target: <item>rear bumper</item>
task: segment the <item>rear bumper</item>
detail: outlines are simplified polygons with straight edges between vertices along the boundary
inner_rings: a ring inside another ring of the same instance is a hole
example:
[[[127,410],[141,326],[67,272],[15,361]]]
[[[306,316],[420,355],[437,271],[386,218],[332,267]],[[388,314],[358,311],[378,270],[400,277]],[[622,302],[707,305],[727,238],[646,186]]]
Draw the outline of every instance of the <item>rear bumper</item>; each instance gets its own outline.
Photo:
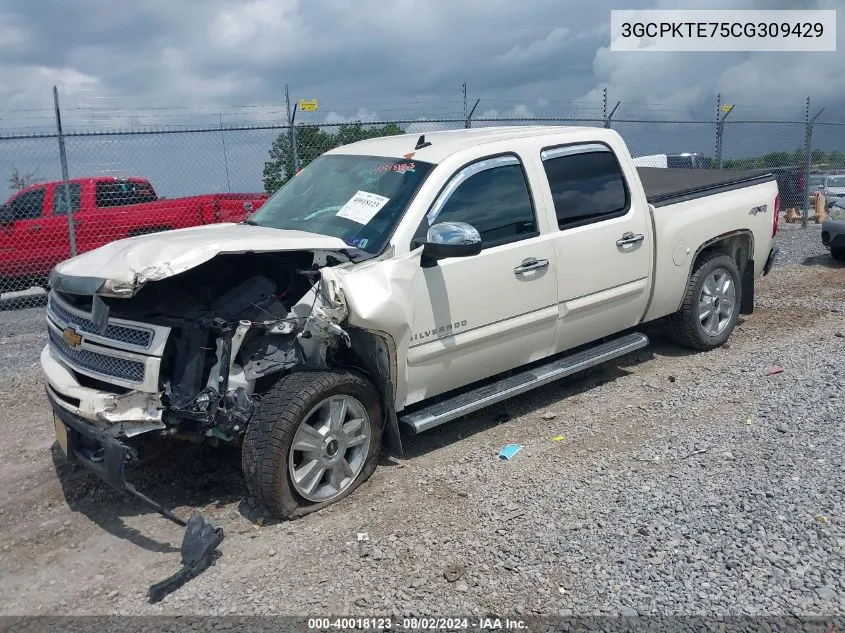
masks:
[[[822,244],[828,249],[845,250],[845,220],[833,219],[827,219],[822,225],[822,235],[821,233]]]
[[[763,276],[767,275],[770,271],[776,259],[779,249],[775,247],[771,248],[762,272]]]

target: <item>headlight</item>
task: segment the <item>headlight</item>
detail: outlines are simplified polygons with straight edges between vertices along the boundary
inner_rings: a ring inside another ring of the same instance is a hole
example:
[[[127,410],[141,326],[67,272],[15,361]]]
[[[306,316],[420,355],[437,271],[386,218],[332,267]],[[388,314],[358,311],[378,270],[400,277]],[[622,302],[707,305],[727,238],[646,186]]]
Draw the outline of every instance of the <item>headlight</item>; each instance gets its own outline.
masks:
[[[120,298],[133,296],[135,289],[134,284],[130,282],[118,281],[107,279],[98,290],[97,294],[105,296]]]

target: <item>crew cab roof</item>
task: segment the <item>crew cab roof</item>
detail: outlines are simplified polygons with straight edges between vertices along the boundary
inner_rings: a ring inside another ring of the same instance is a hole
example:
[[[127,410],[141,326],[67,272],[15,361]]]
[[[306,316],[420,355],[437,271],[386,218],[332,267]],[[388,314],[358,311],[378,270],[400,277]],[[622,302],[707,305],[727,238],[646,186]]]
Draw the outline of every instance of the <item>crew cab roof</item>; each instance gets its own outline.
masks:
[[[461,151],[480,144],[519,138],[553,135],[558,138],[562,135],[571,134],[574,140],[583,140],[584,133],[589,131],[590,140],[603,140],[606,130],[599,128],[588,128],[580,126],[546,126],[509,126],[487,127],[406,134],[363,140],[336,148],[327,153],[332,154],[352,154],[401,158],[412,152],[417,160],[433,163],[438,163],[450,156]],[[418,141],[422,135],[430,145],[419,150],[415,150]]]

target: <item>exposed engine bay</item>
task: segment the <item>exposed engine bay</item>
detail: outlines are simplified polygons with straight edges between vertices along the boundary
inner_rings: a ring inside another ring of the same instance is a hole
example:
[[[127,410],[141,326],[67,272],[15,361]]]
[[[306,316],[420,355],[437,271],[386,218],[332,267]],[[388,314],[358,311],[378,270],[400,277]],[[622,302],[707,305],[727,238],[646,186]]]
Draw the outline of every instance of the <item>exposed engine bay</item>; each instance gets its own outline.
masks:
[[[332,301],[325,296],[321,268],[346,264],[343,254],[297,252],[222,254],[183,273],[143,285],[133,297],[119,298],[60,293],[61,300],[87,312],[96,312],[92,304],[102,300],[107,311],[106,317],[128,320],[171,328],[159,372],[162,418],[170,437],[187,439],[213,438],[236,443],[255,409],[255,400],[264,387],[292,368],[317,369],[333,366],[339,353],[351,346],[349,333],[338,325],[340,314],[330,314]]]

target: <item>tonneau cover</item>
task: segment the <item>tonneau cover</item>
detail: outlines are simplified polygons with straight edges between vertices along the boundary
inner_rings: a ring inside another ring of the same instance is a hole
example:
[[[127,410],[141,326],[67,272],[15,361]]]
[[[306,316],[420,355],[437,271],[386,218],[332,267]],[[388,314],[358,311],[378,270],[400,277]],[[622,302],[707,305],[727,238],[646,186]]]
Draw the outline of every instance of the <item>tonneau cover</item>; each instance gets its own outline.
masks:
[[[637,169],[649,203],[657,207],[714,194],[719,192],[775,180],[774,175],[763,170],[697,169],[639,167]]]

